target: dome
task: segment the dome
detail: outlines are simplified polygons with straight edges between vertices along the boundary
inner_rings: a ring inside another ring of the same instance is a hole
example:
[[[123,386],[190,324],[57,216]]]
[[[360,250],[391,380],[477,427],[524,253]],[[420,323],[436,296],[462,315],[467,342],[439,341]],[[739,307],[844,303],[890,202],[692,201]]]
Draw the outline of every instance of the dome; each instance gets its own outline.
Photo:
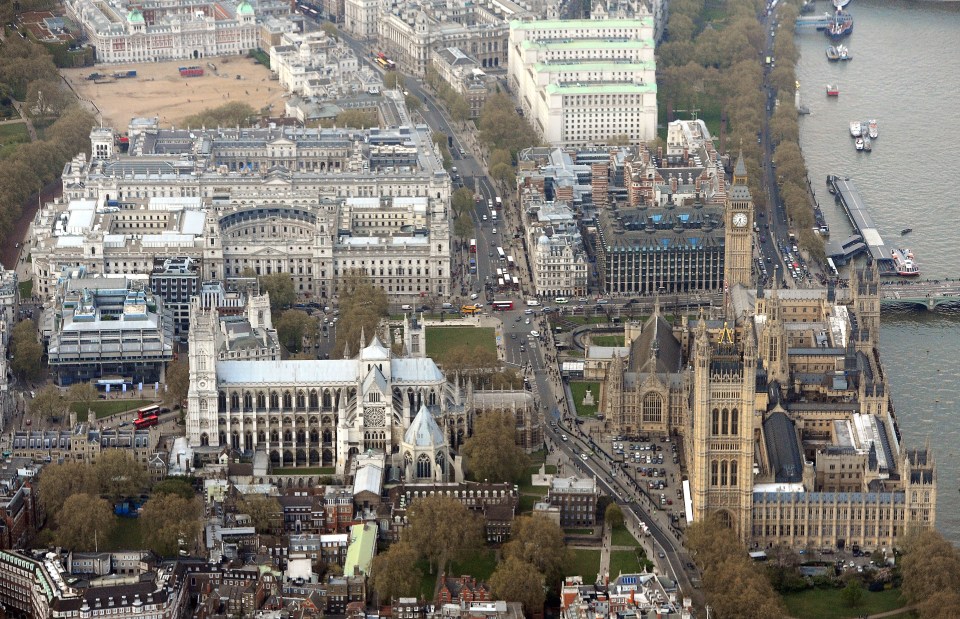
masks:
[[[145,23],[145,21],[142,13],[138,8],[133,8],[128,14],[127,18],[129,23],[134,24],[141,24]]]
[[[543,245],[549,245],[550,241],[548,237],[545,235],[541,235],[538,240],[538,244]]]
[[[254,10],[252,6],[245,0],[244,0],[237,6],[237,15],[254,15]]]

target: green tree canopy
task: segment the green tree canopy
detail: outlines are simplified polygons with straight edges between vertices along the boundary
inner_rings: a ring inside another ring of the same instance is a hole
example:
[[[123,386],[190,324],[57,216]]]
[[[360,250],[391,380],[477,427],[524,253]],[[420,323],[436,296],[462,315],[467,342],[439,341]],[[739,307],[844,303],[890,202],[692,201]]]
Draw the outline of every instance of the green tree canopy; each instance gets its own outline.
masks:
[[[521,516],[514,521],[510,541],[503,547],[503,556],[509,559],[513,558],[532,565],[542,574],[548,587],[552,588],[559,585],[566,573],[571,561],[571,556],[564,542],[564,533],[557,523],[543,516],[536,515],[532,516]]]
[[[257,116],[257,112],[253,107],[246,103],[235,101],[227,103],[215,108],[207,109],[186,118],[184,122],[187,126],[196,128],[203,127],[222,127],[249,126],[251,118]]]
[[[28,405],[30,413],[36,418],[43,419],[51,423],[59,423],[68,410],[68,403],[59,388],[52,385],[47,385],[36,392],[36,397],[29,401]]]
[[[377,331],[381,319],[387,316],[389,306],[386,293],[381,287],[375,286],[367,276],[360,272],[353,272],[346,275],[342,280],[339,287],[340,303],[339,301],[340,318],[337,325],[335,349],[331,356],[342,357],[344,349],[348,346],[351,352],[355,354],[361,346],[366,346]],[[361,333],[368,341],[360,343]]]
[[[523,450],[515,443],[516,421],[511,413],[504,411],[489,411],[479,416],[474,425],[473,435],[466,440],[462,450],[469,470],[473,479],[480,481],[484,480],[494,483],[520,481],[529,463],[529,459]]]
[[[93,476],[100,495],[109,499],[114,503],[124,498],[139,495],[147,484],[147,473],[143,464],[135,460],[128,451],[117,449],[107,449],[100,453],[93,466]]]
[[[407,542],[401,541],[393,544],[386,551],[375,555],[371,569],[372,586],[377,593],[382,604],[389,604],[391,600],[403,597],[415,597],[418,591],[422,574],[415,565],[419,557],[418,552]]]
[[[11,340],[11,349],[13,356],[11,367],[15,374],[22,379],[32,379],[38,376],[42,370],[41,363],[43,352],[42,346],[37,340],[35,326],[32,320],[25,320],[18,323],[14,328]]]
[[[491,577],[489,583],[494,599],[501,599],[505,601],[522,603],[525,616],[536,616],[542,613],[545,600],[545,594],[542,575],[534,565],[523,561],[515,557],[508,557],[505,561],[501,562]]]
[[[196,493],[191,483],[184,478],[176,477],[170,477],[154,484],[151,491],[154,496],[165,494],[173,494],[189,500],[195,497]]]
[[[178,494],[170,493],[163,493],[152,496],[142,507],[140,514],[141,527],[144,532],[144,540],[148,548],[163,557],[176,556],[181,546],[189,552],[193,547],[203,526],[203,506],[197,497],[186,498]]]
[[[442,495],[434,495],[414,500],[408,511],[409,524],[403,533],[402,540],[410,544],[423,557],[427,559],[432,573],[434,569],[443,573],[450,561],[460,559],[477,550],[483,545],[483,525],[481,519],[455,498]]]
[[[73,551],[91,551],[96,549],[100,543],[105,543],[116,525],[116,519],[109,503],[104,499],[84,493],[72,495],[64,501],[62,509],[56,516],[57,527],[53,533],[54,542],[58,545]]]
[[[296,299],[296,295],[292,275],[288,273],[278,272],[270,274],[262,275],[258,278],[261,293],[268,293],[270,297],[270,305],[272,310],[282,309],[286,308],[293,304]]]
[[[613,529],[624,527],[624,515],[619,505],[613,502],[611,502],[607,507],[605,511],[604,518],[605,522]]]
[[[96,482],[93,476],[91,466],[85,463],[52,463],[44,466],[41,471],[38,482],[38,489],[41,506],[46,514],[56,520],[59,514],[64,513],[64,504],[68,498],[76,494],[95,494],[97,490]]]
[[[301,310],[292,309],[285,311],[277,322],[276,328],[280,343],[286,347],[288,351],[295,353],[301,350],[304,337],[311,338],[315,337],[318,325],[317,319]]]
[[[171,407],[181,404],[187,397],[189,389],[189,363],[184,359],[179,359],[175,361],[168,362],[165,372],[166,390],[163,396],[164,403]]]
[[[268,533],[274,530],[282,519],[282,509],[277,499],[271,496],[248,494],[241,497],[237,503],[237,512],[249,515],[253,525],[258,533]]]

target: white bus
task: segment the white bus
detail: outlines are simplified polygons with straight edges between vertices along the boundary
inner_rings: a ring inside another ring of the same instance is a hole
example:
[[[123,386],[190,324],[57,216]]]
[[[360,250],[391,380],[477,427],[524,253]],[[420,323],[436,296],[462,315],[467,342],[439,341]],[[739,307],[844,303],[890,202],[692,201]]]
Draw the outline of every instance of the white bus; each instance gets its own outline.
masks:
[[[503,262],[506,260],[506,256],[504,251],[502,247],[497,247],[497,252],[499,261]]]
[[[496,196],[495,201],[497,207],[500,208],[502,204],[502,201],[500,196]]]
[[[494,222],[496,222],[498,218],[497,215],[497,211],[495,210],[491,210],[491,220]]]

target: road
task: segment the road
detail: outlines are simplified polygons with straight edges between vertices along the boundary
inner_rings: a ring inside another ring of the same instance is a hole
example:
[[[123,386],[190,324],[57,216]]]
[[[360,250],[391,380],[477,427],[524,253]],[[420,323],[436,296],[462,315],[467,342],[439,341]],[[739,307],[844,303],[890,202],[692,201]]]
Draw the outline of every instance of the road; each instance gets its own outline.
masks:
[[[515,308],[500,314],[506,363],[532,379],[530,386],[547,421],[558,423],[557,429],[545,422],[546,434],[574,462],[584,465],[595,475],[602,490],[616,499],[623,507],[628,524],[636,529],[641,519],[649,525],[658,553],[652,558],[677,582],[684,594],[693,597],[697,605],[703,605],[702,596],[694,586],[684,566],[691,561],[676,536],[641,504],[646,499],[637,489],[627,485],[623,476],[611,477],[610,460],[594,456],[584,463],[578,454],[595,450],[577,438],[570,442],[561,441],[559,435],[562,430],[560,410],[568,410],[557,362],[557,354],[546,317],[539,312],[526,314],[542,308],[527,308],[521,291],[507,294],[497,294],[498,298],[512,298]],[[420,114],[433,129],[452,137],[451,154],[459,177],[481,197],[471,215],[475,222],[477,246],[477,273],[472,275],[467,272],[468,251],[454,252],[454,262],[462,267],[461,298],[452,300],[455,304],[467,300],[472,293],[480,295],[476,302],[487,302],[483,284],[501,267],[495,247],[503,245],[505,253],[514,255],[518,269],[524,273],[523,284],[530,285],[522,245],[512,234],[519,226],[516,206],[507,204],[508,213],[501,209],[494,223],[487,200],[496,200],[496,188],[486,173],[484,162],[476,157],[480,149],[470,134],[462,135],[418,80],[405,76],[404,89],[424,102]],[[341,33],[342,40],[351,47],[361,60],[378,70],[370,59],[370,50],[363,44]],[[625,298],[605,300],[604,309],[613,314],[626,310],[635,302]],[[676,305],[699,304],[713,299],[692,295],[669,295]]]

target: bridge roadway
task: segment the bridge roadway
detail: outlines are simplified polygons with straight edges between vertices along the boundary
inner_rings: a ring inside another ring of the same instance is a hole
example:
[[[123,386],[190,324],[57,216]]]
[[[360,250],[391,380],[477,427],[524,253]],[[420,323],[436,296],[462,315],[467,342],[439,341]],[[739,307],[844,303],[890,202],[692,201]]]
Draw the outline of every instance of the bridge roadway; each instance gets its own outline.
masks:
[[[880,295],[881,307],[901,306],[912,305],[934,310],[939,306],[947,304],[960,305],[960,280],[934,280],[906,281],[901,280],[882,283]]]

